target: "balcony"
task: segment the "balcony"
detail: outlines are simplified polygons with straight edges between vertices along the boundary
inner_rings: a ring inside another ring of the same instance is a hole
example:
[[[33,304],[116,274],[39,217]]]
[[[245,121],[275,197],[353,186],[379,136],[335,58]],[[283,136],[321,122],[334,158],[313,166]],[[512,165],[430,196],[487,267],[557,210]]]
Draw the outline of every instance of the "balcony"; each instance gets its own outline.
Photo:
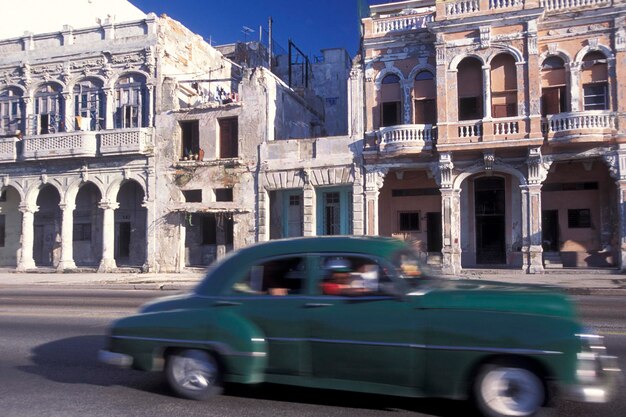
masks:
[[[97,143],[96,132],[88,131],[78,131],[76,132],[69,132],[25,137],[22,141],[23,147],[22,155],[24,159],[33,160],[40,160],[74,157],[92,157],[96,156],[97,150]]]
[[[106,131],[100,132],[100,154],[105,155],[147,154],[153,147],[153,136],[152,129],[146,128],[136,128],[134,129],[129,129]]]
[[[554,12],[565,12],[586,7],[593,8],[598,8],[602,7],[611,6],[613,2],[612,0],[540,0],[540,6],[544,8],[547,13]]]
[[[609,111],[586,111],[582,112],[561,113],[547,116],[542,121],[542,132],[545,138],[551,142],[590,142],[604,141],[614,134],[616,127],[616,118],[615,114]]]
[[[78,157],[97,157],[95,156],[150,154],[154,147],[153,141],[154,136],[152,128],[134,128],[103,131],[78,131],[52,134],[29,136],[20,141],[17,137],[6,137],[0,138],[0,164],[14,162],[21,160],[43,160]]]
[[[386,34],[392,32],[397,32],[420,29],[421,28],[426,28],[427,23],[434,21],[434,13],[429,14],[415,15],[402,15],[373,21],[373,31],[374,35]]]
[[[365,151],[371,151],[376,150],[382,154],[415,154],[425,152],[429,152],[433,149],[433,145],[436,141],[436,126],[428,124],[411,125],[398,125],[380,128],[370,134],[371,140],[366,142],[366,146]]]
[[[17,148],[16,144],[18,141],[17,137],[5,137],[0,139],[0,163],[9,162],[14,162],[17,157]]]

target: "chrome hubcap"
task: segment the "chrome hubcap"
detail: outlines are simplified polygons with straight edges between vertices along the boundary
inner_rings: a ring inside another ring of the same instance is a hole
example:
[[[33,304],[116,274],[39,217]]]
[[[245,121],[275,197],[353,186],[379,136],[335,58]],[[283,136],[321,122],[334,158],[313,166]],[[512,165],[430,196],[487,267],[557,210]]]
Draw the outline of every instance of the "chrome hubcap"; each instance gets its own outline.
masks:
[[[195,352],[188,352],[182,356],[175,356],[172,358],[173,374],[175,380],[178,385],[186,389],[196,391],[204,390],[215,383],[215,379],[217,374],[217,367],[209,355],[203,352],[193,351]]]
[[[480,389],[481,394],[487,406],[502,415],[519,417],[528,416],[535,412],[541,407],[544,397],[543,387],[541,382],[535,374],[525,369],[517,368],[498,368],[488,372],[483,379]]]

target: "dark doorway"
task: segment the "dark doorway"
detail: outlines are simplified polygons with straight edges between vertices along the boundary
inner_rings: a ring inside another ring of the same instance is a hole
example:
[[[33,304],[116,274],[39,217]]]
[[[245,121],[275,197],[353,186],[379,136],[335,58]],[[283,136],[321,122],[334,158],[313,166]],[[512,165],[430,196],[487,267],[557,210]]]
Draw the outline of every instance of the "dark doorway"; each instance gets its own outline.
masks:
[[[427,215],[427,252],[441,252],[442,248],[442,229],[441,212],[428,212]]]
[[[506,263],[505,240],[505,186],[504,179],[500,177],[486,177],[475,180],[475,201],[476,247],[476,264],[502,264]]]
[[[131,228],[131,222],[122,222],[118,224],[118,233],[116,257],[118,259],[121,261],[127,261],[130,256],[130,250]]]
[[[555,252],[559,251],[559,244],[558,221],[558,210],[546,210],[542,212],[542,247],[545,252]]]

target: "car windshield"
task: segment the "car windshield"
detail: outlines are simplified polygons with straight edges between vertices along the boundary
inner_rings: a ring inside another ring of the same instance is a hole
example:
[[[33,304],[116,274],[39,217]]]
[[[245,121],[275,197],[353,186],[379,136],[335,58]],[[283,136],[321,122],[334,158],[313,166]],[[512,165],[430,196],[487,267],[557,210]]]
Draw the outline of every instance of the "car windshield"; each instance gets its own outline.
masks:
[[[411,250],[404,250],[396,253],[392,258],[393,264],[397,272],[399,278],[400,278],[413,289],[421,283],[423,279],[430,275],[426,270],[420,259],[419,254]]]

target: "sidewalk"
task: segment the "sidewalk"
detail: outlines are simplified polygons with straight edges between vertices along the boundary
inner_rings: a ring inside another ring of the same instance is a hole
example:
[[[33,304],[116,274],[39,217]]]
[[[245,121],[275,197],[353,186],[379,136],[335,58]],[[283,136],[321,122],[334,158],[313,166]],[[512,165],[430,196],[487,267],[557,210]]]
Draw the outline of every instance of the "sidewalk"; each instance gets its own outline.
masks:
[[[139,273],[135,272],[115,273],[82,272],[70,273],[21,273],[6,269],[0,271],[0,286],[43,286],[60,285],[82,287],[95,287],[111,289],[141,289],[186,290],[193,288],[204,276],[204,272],[200,270],[189,271],[181,273]],[[514,283],[548,285],[557,287],[569,293],[576,294],[626,295],[626,275],[616,270],[591,270],[571,269],[549,270],[545,273],[532,275],[523,273],[519,270],[503,269],[466,269],[458,276],[445,276],[451,279],[463,278],[479,281],[493,281],[507,283]]]

